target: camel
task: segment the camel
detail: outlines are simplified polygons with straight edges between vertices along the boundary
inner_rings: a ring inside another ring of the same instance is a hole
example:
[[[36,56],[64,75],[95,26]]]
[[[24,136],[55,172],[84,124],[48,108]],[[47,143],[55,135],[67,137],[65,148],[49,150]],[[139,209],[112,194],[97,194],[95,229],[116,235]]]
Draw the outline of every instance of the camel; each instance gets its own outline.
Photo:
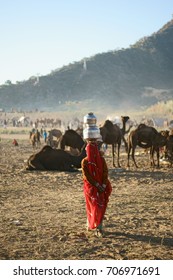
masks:
[[[129,117],[127,116],[121,116],[121,121],[122,119],[123,126],[121,130],[123,135],[124,135],[129,132],[127,131],[126,130],[126,124],[129,119]]]
[[[100,133],[102,137],[103,142],[109,145],[110,143],[112,146],[112,163],[115,168],[115,153],[116,145],[118,146],[117,157],[117,163],[118,167],[122,167],[120,165],[119,159],[120,151],[121,141],[122,135],[121,130],[118,125],[114,124],[109,120],[106,120],[102,127],[100,127]]]
[[[62,136],[62,132],[60,130],[56,129],[52,129],[51,131],[50,129],[47,139],[47,145],[48,143],[51,147],[55,147],[56,148],[58,144],[58,142],[61,136]],[[55,138],[56,140],[53,139]]]
[[[67,171],[72,172],[77,171],[78,168],[81,168],[81,163],[82,159],[86,156],[85,145],[83,147],[82,151],[79,156],[74,156],[67,152],[63,150],[59,149],[54,149],[50,146],[49,145],[45,145],[39,152],[34,154],[30,156],[27,162],[26,170],[31,170],[29,171],[38,170],[44,171],[46,170]]]
[[[129,126],[128,130],[126,130],[126,124],[129,119],[129,117],[127,116],[121,116],[121,118],[123,126],[121,129],[122,139],[124,143],[126,151],[127,153],[128,149],[128,145],[126,140],[124,136],[125,136],[125,134],[129,133],[130,129],[131,129],[132,125]]]
[[[116,145],[118,146],[117,155],[117,163],[118,167],[122,167],[120,165],[119,159],[120,155],[121,139],[124,142],[126,151],[127,151],[127,142],[124,136],[124,135],[130,131],[131,127],[130,125],[129,128],[126,132],[126,123],[129,119],[129,117],[127,116],[121,116],[123,126],[121,129],[117,124],[113,124],[110,120],[106,120],[103,126],[101,127],[100,128],[100,133],[102,137],[103,142],[108,145],[111,144],[112,146],[112,163],[115,168],[115,155]]]
[[[169,136],[168,134],[167,142],[165,148],[165,152],[164,150],[165,154],[165,157],[170,163],[172,167],[173,161],[173,136],[172,132]]]
[[[131,149],[132,151],[132,159],[134,163],[136,168],[138,168],[135,158],[135,150],[137,145],[142,148],[146,149],[150,148],[150,164],[151,166],[155,166],[154,157],[154,152],[156,152],[157,156],[157,167],[159,167],[159,159],[160,155],[159,153],[160,147],[162,147],[166,145],[167,141],[167,136],[164,132],[159,132],[153,127],[148,126],[144,124],[140,124],[136,129],[130,132],[128,139],[128,161],[127,166],[130,167],[129,162]]]
[[[79,127],[75,130],[82,138],[83,136],[83,127]]]
[[[52,135],[52,137],[56,137],[58,139],[62,136],[62,132],[58,129],[53,129],[49,131],[49,135],[50,133]]]
[[[81,136],[74,130],[72,129],[70,129],[66,131],[65,132],[60,138],[59,141],[59,145],[60,149],[65,150],[65,146],[68,146],[74,149],[78,149],[78,150],[80,153],[85,143]]]

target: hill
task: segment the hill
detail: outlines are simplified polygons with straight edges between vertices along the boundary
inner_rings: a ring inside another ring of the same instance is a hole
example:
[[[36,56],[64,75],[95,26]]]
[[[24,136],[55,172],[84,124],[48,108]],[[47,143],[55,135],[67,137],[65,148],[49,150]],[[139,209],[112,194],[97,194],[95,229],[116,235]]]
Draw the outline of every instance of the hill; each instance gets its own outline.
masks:
[[[35,109],[48,111],[67,110],[77,111],[83,108],[88,108],[88,110],[94,110],[101,109],[114,110],[134,108],[143,108],[161,101],[171,100],[173,96],[173,54],[172,50],[173,44],[173,19],[158,31],[150,36],[141,39],[129,48],[125,49],[111,51],[93,56],[55,70],[46,76],[32,77],[30,79],[12,84],[10,81],[0,87],[0,107],[8,111],[12,108],[24,110],[31,110]]]

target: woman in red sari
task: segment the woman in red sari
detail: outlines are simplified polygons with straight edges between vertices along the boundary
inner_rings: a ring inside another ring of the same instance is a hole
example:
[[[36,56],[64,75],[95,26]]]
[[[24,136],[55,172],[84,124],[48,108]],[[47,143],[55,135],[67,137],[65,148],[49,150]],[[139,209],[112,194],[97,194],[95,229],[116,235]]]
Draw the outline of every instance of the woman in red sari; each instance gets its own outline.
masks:
[[[86,148],[86,152],[87,156],[83,159],[81,164],[84,183],[84,193],[86,204],[87,221],[87,225],[88,229],[96,229],[96,233],[101,236],[102,232],[102,223],[112,189],[111,185],[108,179],[108,170],[106,162],[104,158],[98,148],[96,140],[88,141]]]

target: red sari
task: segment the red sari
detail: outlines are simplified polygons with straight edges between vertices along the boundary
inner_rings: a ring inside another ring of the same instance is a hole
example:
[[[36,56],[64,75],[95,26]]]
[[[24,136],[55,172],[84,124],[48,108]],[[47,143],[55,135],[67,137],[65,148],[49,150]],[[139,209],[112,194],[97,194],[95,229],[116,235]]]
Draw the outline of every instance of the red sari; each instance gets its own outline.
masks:
[[[88,180],[84,180],[84,192],[86,203],[86,208],[88,223],[88,227],[91,229],[97,228],[102,222],[107,206],[112,189],[111,185],[107,177],[106,183],[106,187],[104,191],[100,192],[97,187],[91,184]],[[103,185],[103,170],[104,162],[106,165],[104,158],[102,157],[101,156],[96,143],[91,142],[87,145],[86,150],[88,163],[87,164],[88,166],[88,170],[93,179],[101,185]]]

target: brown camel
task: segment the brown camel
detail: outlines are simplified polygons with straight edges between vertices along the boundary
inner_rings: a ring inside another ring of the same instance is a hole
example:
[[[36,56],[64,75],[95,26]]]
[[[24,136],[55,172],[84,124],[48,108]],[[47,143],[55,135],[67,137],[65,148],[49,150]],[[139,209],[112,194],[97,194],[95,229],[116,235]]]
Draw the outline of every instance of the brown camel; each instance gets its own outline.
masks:
[[[164,154],[165,152],[165,159],[167,159],[170,163],[172,167],[173,163],[173,134],[172,131],[170,135],[168,135],[167,142],[166,144]]]
[[[153,127],[148,126],[144,124],[140,124],[137,128],[130,133],[128,139],[128,161],[127,165],[129,168],[129,165],[130,153],[132,149],[132,158],[136,168],[138,167],[136,162],[135,159],[135,150],[137,145],[140,147],[145,149],[150,148],[150,162],[151,166],[155,166],[154,157],[154,152],[156,152],[157,156],[157,167],[159,167],[159,159],[160,155],[159,153],[160,147],[162,147],[166,145],[167,141],[167,135],[161,132],[159,132]]]
[[[83,127],[78,127],[75,131],[83,138]]]
[[[57,138],[58,139],[62,134],[62,132],[58,129],[53,129],[49,131],[49,132],[52,136]]]
[[[58,129],[53,129],[49,131],[49,134],[47,138],[47,144],[54,148],[56,148],[58,144],[58,141],[62,135],[62,132]]]
[[[65,146],[66,146],[70,147],[74,149],[78,149],[78,150],[80,153],[85,143],[81,136],[74,130],[72,129],[70,129],[66,131],[65,132],[60,138],[59,141],[59,145],[60,149],[65,150]]]
[[[126,130],[126,124],[129,119],[129,116],[121,116],[121,121],[122,119],[123,126],[121,130],[123,135],[124,135],[129,132],[127,131]]]
[[[110,143],[112,146],[112,163],[115,168],[115,155],[116,145],[118,146],[117,155],[117,163],[118,167],[120,167],[119,158],[121,142],[122,135],[120,127],[118,125],[114,124],[109,120],[106,120],[102,127],[100,127],[100,133],[102,137],[103,142],[109,145]]]
[[[59,149],[54,149],[50,146],[46,144],[39,152],[34,154],[30,156],[27,162],[26,170],[40,170],[44,171],[46,170],[67,171],[72,172],[77,171],[78,168],[81,168],[81,163],[82,159],[86,156],[85,145],[84,145],[80,155],[76,156],[74,156],[67,152],[63,150]]]
[[[129,128],[126,132],[126,124],[129,119],[129,117],[127,116],[121,116],[122,124],[123,122],[123,126],[121,129],[117,124],[113,124],[110,120],[106,120],[103,126],[101,127],[100,128],[100,133],[102,137],[103,142],[108,145],[111,144],[112,146],[112,163],[114,167],[115,165],[115,158],[116,144],[118,148],[117,151],[117,163],[118,167],[121,167],[119,161],[120,155],[121,139],[124,142],[126,151],[127,151],[127,142],[124,136],[124,135],[130,131],[131,127],[130,125]]]
[[[130,129],[131,129],[132,125],[129,126],[128,130],[126,130],[126,124],[129,119],[129,116],[121,116],[121,120],[122,120],[123,127],[121,128],[122,138],[123,141],[125,146],[126,152],[128,151],[128,146],[127,142],[125,138],[125,134],[129,133]]]

